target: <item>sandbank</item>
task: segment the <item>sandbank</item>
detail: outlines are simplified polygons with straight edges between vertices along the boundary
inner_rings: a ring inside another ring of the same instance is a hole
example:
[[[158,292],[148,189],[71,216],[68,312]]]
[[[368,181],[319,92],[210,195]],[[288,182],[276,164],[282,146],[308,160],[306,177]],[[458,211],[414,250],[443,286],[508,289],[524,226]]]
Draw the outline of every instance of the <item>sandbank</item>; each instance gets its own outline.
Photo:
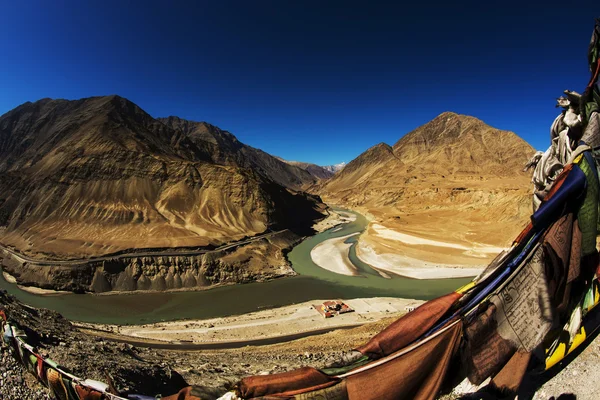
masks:
[[[484,270],[485,265],[478,267],[467,267],[460,265],[433,263],[398,254],[386,253],[378,254],[373,248],[359,240],[356,249],[357,256],[360,260],[376,269],[386,271],[398,275],[415,279],[439,279],[458,278],[473,277],[478,275]]]
[[[498,254],[506,249],[506,248],[477,243],[471,243],[467,245],[442,241],[434,240],[407,234],[391,229],[379,224],[372,224],[371,227],[375,235],[385,239],[401,242],[408,245],[417,245],[438,247],[455,249],[460,250],[464,250],[466,255],[474,257],[488,257],[489,254]]]
[[[356,268],[349,259],[349,250],[352,245],[351,243],[344,243],[348,238],[356,235],[359,233],[354,233],[352,234],[326,240],[320,243],[312,249],[310,255],[314,263],[320,267],[335,273],[352,276],[358,275]]]
[[[320,232],[330,229],[339,225],[349,223],[355,221],[357,217],[353,214],[342,211],[338,211],[330,210],[328,217],[322,220],[317,223],[312,227],[315,231]]]
[[[6,272],[3,271],[2,273],[4,278],[8,283],[15,284],[17,283],[17,281],[15,277],[11,275]]]

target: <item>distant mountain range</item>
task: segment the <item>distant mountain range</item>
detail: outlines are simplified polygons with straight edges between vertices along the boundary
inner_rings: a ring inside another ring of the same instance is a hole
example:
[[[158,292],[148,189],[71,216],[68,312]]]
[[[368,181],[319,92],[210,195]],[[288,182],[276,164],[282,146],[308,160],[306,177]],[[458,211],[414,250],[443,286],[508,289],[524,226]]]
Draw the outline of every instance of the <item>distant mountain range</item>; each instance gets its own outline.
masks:
[[[243,144],[232,134],[207,123],[188,121],[175,117],[153,118],[134,103],[118,96],[87,98],[75,101],[43,99],[34,103],[25,103],[0,117],[0,242],[15,246],[18,250],[54,254],[86,255],[111,252],[126,248],[214,245],[273,229],[291,228],[306,232],[314,220],[322,217],[320,210],[324,207],[318,198],[298,191],[302,186],[314,183],[317,179],[302,168],[285,163],[262,151]]]
[[[320,180],[326,180],[332,177],[346,165],[346,163],[342,163],[334,165],[321,166],[311,163],[295,161],[289,161],[282,158],[278,157],[278,159],[288,164],[295,166],[304,170],[311,174],[315,179]]]
[[[345,161],[341,163],[333,165],[323,166],[322,168],[335,174],[336,173],[342,170],[346,165]]]

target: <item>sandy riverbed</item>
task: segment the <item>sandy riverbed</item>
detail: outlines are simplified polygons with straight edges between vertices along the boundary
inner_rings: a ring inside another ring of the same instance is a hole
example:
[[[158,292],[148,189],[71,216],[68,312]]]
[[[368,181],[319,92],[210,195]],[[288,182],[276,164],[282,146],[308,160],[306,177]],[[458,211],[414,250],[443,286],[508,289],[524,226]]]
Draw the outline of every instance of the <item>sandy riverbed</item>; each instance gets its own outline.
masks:
[[[143,325],[127,326],[78,323],[79,327],[97,329],[137,339],[145,339],[154,341],[206,343],[231,342],[271,338],[320,330],[354,326],[377,321],[383,318],[400,316],[412,307],[416,307],[424,302],[419,300],[392,298],[364,298],[344,301],[356,311],[324,319],[312,305],[320,305],[325,300],[316,300],[269,310],[260,311],[237,316],[200,320],[177,321]]]
[[[356,268],[349,259],[349,250],[353,243],[345,243],[346,240],[351,237],[357,235],[356,233],[336,238],[326,240],[314,247],[311,251],[311,258],[316,265],[333,272],[340,274],[353,276],[354,275],[358,275]]]
[[[38,287],[18,285],[17,283],[17,279],[13,276],[3,271],[2,273],[4,278],[7,282],[12,284],[16,284],[19,289],[33,294],[42,295],[58,295],[72,293],[67,291],[60,291],[38,288]]]
[[[319,222],[312,227],[315,231],[320,232],[327,230],[339,225],[348,223],[352,222],[356,220],[356,216],[354,214],[348,213],[341,211],[335,211],[330,209],[328,217]]]
[[[16,284],[17,282],[16,278],[9,274],[5,272],[2,272],[4,278],[7,282],[12,284]]]
[[[381,238],[395,241],[403,243],[407,245],[420,246],[431,246],[435,248],[443,248],[463,250],[463,254],[473,257],[487,258],[489,254],[495,255],[507,249],[501,247],[478,243],[471,243],[468,245],[429,239],[401,232],[391,229],[379,224],[372,224],[371,227],[373,234]]]
[[[391,221],[386,224],[371,222],[365,232],[361,235],[356,248],[357,257],[377,270],[384,271],[416,279],[439,279],[473,277],[482,272],[492,259],[506,248],[490,244],[478,242],[471,239],[469,233],[461,231],[459,235],[444,231],[445,227],[440,226],[438,232],[431,232],[431,226],[423,229],[412,221],[406,225]]]
[[[365,263],[371,266],[386,277],[386,272],[415,279],[440,279],[473,277],[481,273],[490,260],[506,248],[475,242],[460,242],[442,241],[429,238],[413,233],[407,233],[372,222],[358,240],[356,251],[357,257]],[[349,259],[348,255],[351,245],[343,242],[355,234],[327,240],[314,247],[311,251],[311,258],[316,265],[333,272],[344,275],[353,276],[359,275],[356,268]]]
[[[389,253],[377,254],[373,248],[359,241],[357,248],[357,257],[362,261],[370,265],[376,269],[415,279],[439,279],[456,278],[473,277],[479,275],[483,270],[484,266],[478,268],[468,267],[458,265],[431,263],[413,258],[401,255]]]

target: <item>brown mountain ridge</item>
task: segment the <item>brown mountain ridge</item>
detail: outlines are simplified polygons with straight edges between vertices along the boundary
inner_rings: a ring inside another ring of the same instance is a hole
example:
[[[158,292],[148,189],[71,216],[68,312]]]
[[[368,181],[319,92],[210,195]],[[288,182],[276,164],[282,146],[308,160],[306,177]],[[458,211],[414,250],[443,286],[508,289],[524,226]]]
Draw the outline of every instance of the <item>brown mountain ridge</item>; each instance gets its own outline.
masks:
[[[315,179],[320,180],[326,180],[332,177],[335,173],[335,172],[318,165],[311,163],[295,161],[289,161],[279,158],[282,161],[288,164],[295,166],[304,170],[314,177]]]
[[[407,134],[391,146],[381,142],[361,154],[331,179],[318,187],[316,191],[329,203],[350,206],[370,214],[376,220],[389,227],[426,236],[466,242],[476,240],[497,245],[505,245],[523,225],[531,211],[530,200],[530,177],[522,171],[523,166],[535,151],[529,144],[512,132],[496,129],[473,117],[446,112]]]
[[[240,142],[231,134],[207,123],[187,121],[176,117],[155,119],[129,100],[116,96],[86,98],[74,101],[45,99],[32,103],[26,103],[0,117],[0,242],[31,254],[83,256],[108,253],[129,248],[217,245],[270,230],[289,228],[306,232],[312,221],[322,217],[319,211],[323,207],[318,198],[294,190],[315,180],[310,174]]]

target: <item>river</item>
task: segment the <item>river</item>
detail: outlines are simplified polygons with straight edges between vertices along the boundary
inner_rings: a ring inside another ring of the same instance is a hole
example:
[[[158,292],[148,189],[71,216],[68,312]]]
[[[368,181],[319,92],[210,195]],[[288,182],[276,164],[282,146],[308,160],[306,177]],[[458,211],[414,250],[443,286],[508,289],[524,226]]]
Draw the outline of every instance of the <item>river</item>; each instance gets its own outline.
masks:
[[[399,277],[384,278],[357,258],[354,244],[350,249],[349,258],[359,271],[360,276],[347,276],[334,273],[319,267],[312,262],[310,252],[316,245],[326,240],[364,231],[368,223],[365,217],[358,213],[342,210],[356,216],[356,220],[308,238],[295,247],[287,256],[299,276],[279,279],[267,282],[225,286],[201,291],[115,294],[109,295],[79,294],[69,294],[45,296],[36,295],[20,290],[16,285],[8,283],[0,273],[0,289],[4,289],[26,304],[56,310],[70,320],[98,323],[125,324],[136,324],[183,319],[203,319],[240,314],[303,302],[314,299],[345,299],[382,296],[421,299],[427,300],[449,292],[467,283],[471,279],[417,280]],[[348,243],[357,241],[356,236],[348,239]]]

